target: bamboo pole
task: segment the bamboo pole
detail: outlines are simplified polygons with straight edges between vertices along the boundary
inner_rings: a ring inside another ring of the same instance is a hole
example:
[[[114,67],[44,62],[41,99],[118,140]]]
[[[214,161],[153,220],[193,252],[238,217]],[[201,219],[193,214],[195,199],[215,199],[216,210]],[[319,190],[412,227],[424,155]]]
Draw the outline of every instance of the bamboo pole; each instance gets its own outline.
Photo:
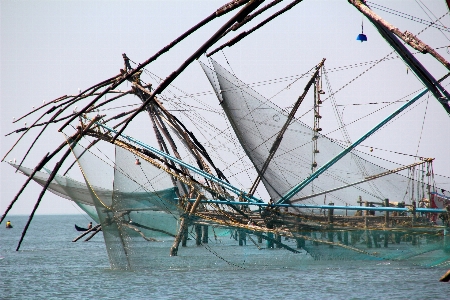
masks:
[[[364,1],[358,0],[347,0],[352,4],[369,19],[379,24],[388,30],[393,33],[402,40],[416,50],[424,54],[429,53],[445,67],[450,71],[450,63],[443,57],[432,48],[423,42],[409,31],[402,32],[396,27],[392,25],[373,12],[370,8],[365,5]]]
[[[5,218],[10,210],[13,206],[20,195],[28,184],[32,179],[36,172],[40,170],[48,161],[49,153],[47,153],[33,170],[33,171],[29,176],[18,192],[10,203],[6,210],[0,219],[0,225]]]
[[[196,236],[196,244],[197,246],[201,245],[202,241],[202,232],[201,225],[194,225],[195,232]]]
[[[212,36],[199,48],[184,62],[180,66],[177,70],[173,72],[164,80],[160,84],[147,99],[138,109],[135,113],[129,117],[123,126],[116,134],[113,138],[113,140],[117,139],[122,133],[131,121],[135,117],[152,101],[153,101],[156,95],[159,94],[177,78],[179,74],[181,74],[193,61],[197,59],[210,47],[211,47],[224,32],[237,21],[240,21],[253,10],[265,0],[250,0],[239,12],[228,21]]]
[[[271,161],[279,147],[286,131],[288,127],[291,123],[299,107],[304,99],[315,79],[319,74],[319,72],[325,61],[324,57],[321,62],[317,66],[315,72],[309,81],[306,85],[302,94],[297,100],[294,105],[289,114],[283,126],[279,132],[270,149],[269,154],[259,172],[258,173],[257,177],[252,185],[248,194],[252,196],[255,192]]]
[[[385,227],[389,227],[389,222],[390,224],[389,217],[389,211],[386,211],[385,214]],[[389,201],[389,199],[385,199],[384,202],[385,202],[384,206],[387,207],[389,207],[390,206]]]
[[[438,280],[441,282],[449,282],[450,280],[450,270],[449,270]]]
[[[238,22],[226,31],[222,37],[231,31],[235,31],[241,27],[245,24],[249,22],[254,18],[270,8],[283,1],[284,0],[273,0],[272,2],[259,9],[253,13],[248,15],[240,22]]]
[[[177,256],[178,248],[188,223],[191,215],[195,212],[197,208],[200,203],[200,201],[204,196],[201,194],[199,194],[196,200],[193,204],[189,211],[189,212],[186,213],[184,217],[180,217],[180,222],[179,231],[174,241],[174,243],[170,251],[170,256]],[[188,210],[189,206],[187,206]]]
[[[71,114],[65,117],[55,120],[57,116],[58,116],[64,111],[71,105],[75,102],[90,96],[94,94],[96,90],[107,84],[112,80],[118,76],[116,76],[93,86],[87,89],[78,95],[76,96],[72,96],[72,99],[69,100],[56,106],[53,106],[49,109],[40,117],[29,127],[22,128],[15,131],[17,133],[23,131],[25,131],[10,149],[4,156],[1,161],[3,161],[8,154],[12,151],[25,134],[29,132],[30,129],[39,126],[44,126],[44,127],[35,139],[20,163],[19,166],[21,165],[31,149],[37,141],[43,132],[47,127],[51,123],[57,123],[75,114]],[[59,108],[57,112],[49,121],[37,124],[37,123],[45,114],[49,114]],[[13,122],[14,123],[21,119],[46,106],[50,103],[45,104]],[[54,100],[51,102],[53,103],[59,102],[69,97],[67,95]],[[90,93],[86,94],[87,91],[92,90]],[[11,131],[8,135],[12,133]]]
[[[422,82],[433,94],[450,116],[450,106],[448,102],[450,95],[431,74],[423,66],[399,40],[396,35],[385,26],[379,22],[379,20],[368,14],[366,10],[370,10],[359,0],[347,0],[367,17],[374,25],[382,36],[394,49],[404,61]]]
[[[33,172],[29,175],[27,179],[10,203],[4,214],[2,216],[0,220],[0,225],[2,221],[3,221],[7,214],[16,202],[23,191],[32,179],[36,172],[40,171],[45,164],[49,161],[61,150],[62,150],[67,143],[63,142],[60,146],[51,153],[47,153],[42,159],[36,166],[33,170]],[[78,132],[69,138],[70,140],[75,139],[78,134]]]
[[[80,97],[84,95],[90,90],[94,89],[94,91],[99,88],[115,80],[122,75],[120,74],[119,74],[112,77],[94,85],[82,91],[77,95],[75,96],[71,96],[65,95],[48,102],[37,108],[33,110],[21,117],[15,120],[13,123],[15,123],[30,115],[39,110],[53,103],[57,103],[68,98],[72,97],[72,100],[69,100],[69,101],[59,105],[58,107],[65,104],[66,103],[73,101]],[[55,106],[50,109],[55,110],[57,107],[56,108]],[[92,95],[92,92],[89,94],[87,95]]]
[[[87,105],[82,109],[74,116],[65,123],[59,130],[60,132],[69,124],[78,117],[82,115],[86,110],[97,102],[104,95],[111,90],[118,86],[126,80],[131,77],[150,63],[154,61],[160,56],[171,49],[176,45],[187,37],[191,34],[211,21],[216,18],[231,11],[249,1],[247,0],[234,0],[216,10],[216,11],[194,26],[177,38],[163,48],[133,70],[121,75],[111,86],[106,89],[101,93]]]
[[[72,241],[72,242],[76,242],[83,237],[92,231],[96,229],[102,225],[99,224],[87,230],[73,240]]]
[[[263,26],[274,19],[288,10],[289,10],[299,3],[303,1],[304,0],[295,0],[284,8],[279,11],[263,21],[251,29],[247,31],[245,31],[241,33],[226,43],[207,54],[207,58],[219,51],[226,47],[228,47],[232,46],[250,34]]]
[[[202,243],[204,244],[208,243],[208,225],[202,225]]]
[[[100,230],[101,232],[101,228],[102,229],[100,224],[95,227],[97,227],[89,237],[84,240],[86,242],[93,238]]]
[[[45,184],[43,187],[36,203],[23,231],[17,247],[15,251],[18,251],[26,233],[29,226],[40,203],[49,185],[56,175],[62,164],[71,152],[72,150],[69,146],[69,149],[65,152],[60,160],[56,164]],[[71,147],[77,143],[82,136],[84,132],[88,130],[93,124],[99,120],[96,116],[84,129],[80,129],[75,140],[72,143]]]
[[[36,137],[26,152],[21,161],[17,169],[21,167],[24,161],[39,138],[47,127],[49,123],[51,123],[58,115],[62,113],[62,109],[59,109],[50,119],[48,122]],[[27,130],[24,134],[29,131]]]

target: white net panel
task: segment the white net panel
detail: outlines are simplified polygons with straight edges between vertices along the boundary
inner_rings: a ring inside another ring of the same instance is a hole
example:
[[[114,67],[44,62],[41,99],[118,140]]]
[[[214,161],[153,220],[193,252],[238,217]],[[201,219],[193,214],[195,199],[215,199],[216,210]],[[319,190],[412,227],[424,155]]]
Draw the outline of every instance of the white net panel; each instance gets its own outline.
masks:
[[[201,63],[204,70],[215,91],[218,98],[242,146],[257,170],[261,170],[277,135],[286,120],[288,114],[252,89],[216,62],[211,59],[212,69]],[[277,151],[262,179],[265,186],[273,200],[277,200],[312,173],[313,163],[317,164],[317,168],[321,167],[344,149],[341,144],[317,132],[299,120],[294,119],[289,126]],[[420,182],[399,174],[392,174],[376,180],[363,183],[324,195],[314,197],[304,200],[304,204],[321,204],[332,202],[336,205],[356,205],[360,196],[363,201],[376,202],[388,198],[392,202],[410,202],[412,197],[417,201],[422,199],[426,194],[428,187],[424,182]],[[294,196],[292,200],[360,181],[369,176],[388,171],[376,163],[382,161],[378,158],[353,150],[305,188]],[[313,139],[318,139],[318,151],[313,162]],[[413,196],[408,194],[413,186],[416,188]],[[400,166],[392,164],[392,170]]]

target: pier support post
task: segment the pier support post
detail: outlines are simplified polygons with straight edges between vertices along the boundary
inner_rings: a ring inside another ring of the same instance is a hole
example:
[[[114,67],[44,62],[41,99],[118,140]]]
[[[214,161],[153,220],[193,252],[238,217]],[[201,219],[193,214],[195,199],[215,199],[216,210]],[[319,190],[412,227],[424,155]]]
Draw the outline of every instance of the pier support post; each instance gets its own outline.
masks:
[[[258,243],[262,243],[263,238],[262,238],[261,234],[258,234]]]
[[[373,247],[371,234],[369,230],[366,230],[366,242],[367,248],[371,248]]]
[[[305,239],[301,238],[296,238],[296,245],[298,249],[300,248],[304,248],[305,244]]]
[[[418,244],[417,241],[417,236],[413,235],[412,237],[411,244],[414,246]]]
[[[244,230],[240,229],[238,229],[238,236],[239,246],[247,245],[246,244],[246,232]]]
[[[395,233],[395,242],[398,244],[400,244],[401,240],[401,234],[399,233]]]
[[[348,231],[344,231],[344,245],[348,245],[347,246],[349,245],[349,241],[348,236],[349,235]]]
[[[196,236],[196,244],[197,246],[201,245],[201,241],[202,235],[201,225],[195,225],[194,228]]]
[[[333,243],[334,243],[334,231],[333,233],[332,228],[333,227],[329,228],[327,233],[328,237],[328,242]],[[333,248],[333,245],[329,245],[329,248]]]
[[[275,240],[277,241],[276,246],[276,248],[281,248],[281,235],[277,234],[275,236]]]
[[[208,244],[208,227],[207,225],[203,225],[202,228],[202,243],[206,244],[207,242]]]
[[[365,210],[364,213],[364,218],[365,226],[367,229],[368,225],[368,220],[367,216],[369,215],[369,211],[367,210]],[[369,207],[369,202],[367,201],[364,202],[365,206],[365,207]]]
[[[185,231],[187,227],[190,217],[190,215],[194,213],[200,203],[200,201],[203,197],[200,193],[191,207],[188,205],[186,209],[187,213],[184,217],[180,217],[180,225],[178,233],[170,250],[170,256],[177,256],[178,248],[180,243],[182,239],[183,234]]]
[[[267,248],[274,248],[273,235],[273,233],[272,232],[268,232],[267,235],[268,236],[267,243]],[[273,229],[274,225],[270,223],[265,226],[269,229]]]
[[[185,226],[182,237],[182,243],[181,241],[182,247],[186,247],[187,246],[188,234],[189,234],[188,231],[188,226],[189,225]]]
[[[389,227],[389,211],[386,211],[385,214],[385,227]],[[384,205],[385,207],[389,207],[389,199],[385,199],[384,201]]]
[[[329,223],[333,223],[333,219],[334,209],[329,209],[328,212],[328,221]],[[329,204],[330,206],[334,206],[334,203],[330,202]]]

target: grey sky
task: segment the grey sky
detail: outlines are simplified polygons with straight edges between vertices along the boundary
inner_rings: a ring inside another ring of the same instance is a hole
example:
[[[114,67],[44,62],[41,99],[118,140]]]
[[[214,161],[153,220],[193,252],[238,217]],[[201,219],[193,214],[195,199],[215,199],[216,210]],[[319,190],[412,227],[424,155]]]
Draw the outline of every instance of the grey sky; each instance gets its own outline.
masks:
[[[11,123],[13,117],[19,117],[42,103],[66,94],[76,94],[79,88],[83,89],[117,74],[123,66],[121,54],[125,53],[137,63],[145,60],[182,33],[226,2],[222,1],[0,1],[1,43],[1,152],[3,156],[19,135],[15,134],[8,137],[4,135],[34,120],[29,118],[17,125]],[[368,64],[335,72],[334,68],[379,60],[393,51],[368,21],[364,19],[364,32],[368,37],[368,43],[358,43],[355,39],[361,28],[362,15],[345,0],[326,1],[307,0],[231,48],[224,49],[227,61],[221,51],[213,57],[226,67],[231,67],[237,77],[248,83],[260,82],[304,73],[325,57],[332,87],[336,91],[372,65]],[[428,103],[426,98],[416,108],[373,136],[363,145],[404,153],[436,158],[434,166],[436,173],[450,176],[449,146],[448,130],[450,119],[434,98],[430,97]],[[355,103],[394,101],[421,88],[421,84],[399,59],[393,59],[379,64],[335,95],[346,124],[383,106],[380,105],[349,105]],[[163,79],[170,74],[231,16],[234,12],[216,20],[147,67]],[[373,0],[378,4],[414,16],[430,20],[418,4],[423,3],[436,17],[440,17],[448,11],[444,0],[402,1]],[[23,175],[16,174],[5,162],[0,165],[1,175],[0,213],[2,213],[25,180]],[[190,93],[206,92],[212,90],[199,65],[194,62],[173,84]],[[44,154],[63,142],[63,135],[54,127],[36,147],[35,152],[25,161],[24,166],[34,167]],[[79,213],[79,209],[67,201],[47,193],[38,210],[39,214]],[[354,141],[399,105],[393,105],[347,128]],[[10,214],[29,214],[40,191],[36,183],[27,187]],[[427,26],[378,10],[373,10],[402,30],[418,33]],[[302,91],[306,78],[294,84],[272,100],[283,108],[291,105]],[[435,49],[449,44],[450,31],[442,33],[432,28],[418,36]],[[254,88],[268,98],[287,87],[290,81],[283,81],[276,84],[261,84]],[[418,55],[420,59],[436,78],[443,76],[447,71],[427,55]],[[337,127],[331,107],[324,107],[322,125],[325,133],[333,131]],[[34,134],[30,134],[7,159],[21,158],[31,142]],[[406,164],[413,163],[413,158],[380,151],[378,155]],[[148,129],[135,123],[128,132],[144,137]],[[198,96],[204,101],[218,107],[214,95]],[[450,59],[446,47],[438,50],[446,59]],[[440,20],[446,26],[450,25],[450,19],[448,14]],[[219,45],[237,34],[230,33]],[[307,106],[300,108],[298,116],[307,110]],[[302,121],[309,123],[310,118],[307,114]],[[426,106],[427,112],[422,132],[422,126]],[[273,9],[258,21],[277,10]],[[52,169],[55,161],[46,166]],[[254,26],[254,22],[243,29]]]

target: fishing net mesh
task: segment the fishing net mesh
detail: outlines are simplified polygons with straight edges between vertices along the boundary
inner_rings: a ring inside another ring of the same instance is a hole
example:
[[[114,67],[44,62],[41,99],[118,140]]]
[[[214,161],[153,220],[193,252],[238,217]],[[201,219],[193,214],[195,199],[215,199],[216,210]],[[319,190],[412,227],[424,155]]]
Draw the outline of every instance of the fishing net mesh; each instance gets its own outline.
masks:
[[[216,62],[210,58],[211,68],[201,63],[226,115],[242,146],[257,170],[261,170],[277,135],[286,121],[288,114],[241,81]],[[271,197],[275,202],[291,189],[309,176],[316,169],[322,166],[341,152],[344,148],[340,143],[321,134],[297,119],[294,119],[289,126],[274,157],[271,161],[264,175],[262,180]],[[402,202],[411,203],[411,199],[418,201],[425,197],[429,188],[427,170],[421,170],[424,180],[420,181],[395,173],[383,177],[373,181],[364,182],[357,185],[333,192],[303,200],[302,203],[313,204],[324,204],[331,201],[337,205],[357,205],[358,200],[373,202],[379,202],[384,199],[388,199],[392,202]],[[363,180],[367,177],[389,171],[378,164],[382,159],[354,150],[341,159],[306,187],[293,196],[292,200],[354,183]],[[313,140],[317,140],[318,150],[313,154]],[[392,170],[400,166],[392,164]]]
[[[51,192],[63,198],[74,201],[75,203],[93,219],[97,222],[99,222],[95,207],[93,205],[91,197],[88,191],[84,182],[80,182],[71,178],[67,176],[62,176],[57,174],[52,181],[48,187]],[[33,181],[44,187],[51,171],[43,167],[46,173],[37,171],[33,177]],[[21,166],[13,166],[28,177],[33,171],[32,169]]]
[[[179,230],[180,218],[185,217],[184,210],[178,204],[177,198],[184,195],[183,190],[176,187],[181,185],[169,173],[159,168],[126,149],[115,146],[115,161],[109,161],[77,144],[73,151],[76,156],[84,152],[78,161],[85,177],[88,188],[100,219],[111,266],[115,269],[131,269],[159,267],[187,267],[195,261],[195,265],[238,268],[248,265],[252,261],[256,263],[258,256],[249,255],[259,247],[243,247],[235,248],[239,243],[244,244],[250,239],[242,237],[245,231],[237,231],[230,220],[219,223],[213,222],[217,217],[199,216],[206,213],[206,206],[200,205],[197,214],[192,215],[186,230],[186,238],[181,243],[178,257],[169,257],[170,251]],[[194,189],[209,197],[209,192],[197,185]],[[221,217],[228,215],[225,210],[210,207],[210,209],[222,211]],[[301,256],[293,259],[302,259]]]
[[[369,229],[359,230],[351,227],[367,227],[367,220],[364,225],[347,223],[343,221],[348,230],[338,230],[323,223],[319,226],[313,225],[314,230],[305,232],[294,230],[296,235],[301,237],[303,247],[316,259],[348,259],[357,256],[368,258],[406,259],[413,257],[417,260],[428,260],[429,264],[440,263],[448,259],[448,241],[440,236],[443,230],[433,230],[423,233],[421,228],[412,228],[412,221],[408,221],[401,225],[404,219],[393,221],[398,231]],[[427,194],[435,188],[430,182],[430,169],[418,167],[410,172],[410,176],[394,173],[377,179],[318,196],[304,197],[362,181],[367,177],[383,173],[389,170],[379,165],[386,165],[385,160],[353,150],[348,154],[322,174],[312,183],[292,197],[293,202],[302,197],[306,198],[301,203],[318,205],[332,202],[337,205],[363,205],[357,200],[380,203],[384,198],[396,203],[404,201],[407,205],[414,201],[423,201]],[[232,127],[244,150],[258,171],[262,168],[277,135],[286,121],[288,114],[252,89],[210,58],[211,67],[201,64]],[[272,199],[276,201],[296,185],[345,149],[340,143],[321,134],[295,118],[290,124],[275,155],[262,178],[263,183]],[[302,217],[307,221],[309,214],[326,214],[322,211],[301,209]],[[382,224],[380,213],[376,212],[376,216],[363,217]],[[427,216],[422,216],[421,221],[426,225],[431,225]],[[317,140],[318,150],[313,154],[313,140]],[[392,169],[400,167],[392,163]],[[345,215],[355,213],[346,211]],[[392,245],[398,250],[393,252]],[[436,254],[436,260],[430,259]]]
[[[178,257],[170,257],[169,253],[178,232],[181,218],[187,216],[177,203],[179,190],[175,187],[170,174],[148,162],[127,149],[115,146],[115,161],[108,161],[78,145],[74,150],[75,154],[86,152],[78,160],[86,179],[86,183],[100,219],[111,266],[115,269],[164,268],[188,268],[193,264],[197,266],[219,268],[260,268],[278,266],[292,267],[319,260],[379,260],[383,259],[402,260],[408,259],[413,263],[430,266],[448,263],[450,256],[450,241],[435,231],[421,228],[394,230],[358,229],[349,226],[345,229],[334,227],[326,223],[319,224],[302,216],[303,221],[315,226],[306,230],[290,226],[288,218],[296,218],[291,214],[278,211],[269,212],[269,218],[283,220],[286,224],[270,230],[262,224],[262,220],[255,218],[259,226],[249,225],[241,221],[225,207],[203,205],[192,217],[186,231],[185,247],[181,246]],[[199,185],[194,188],[210,197]],[[267,209],[262,214],[267,214]]]
[[[143,160],[136,164],[136,156],[123,148],[115,147],[115,160],[111,161],[78,145],[74,150],[75,154],[85,153],[78,160],[86,179],[84,183],[57,175],[51,185],[51,191],[72,200],[83,200],[77,203],[92,215],[102,226],[106,247],[112,268],[125,270],[144,268],[188,268],[192,266],[210,268],[236,268],[299,267],[312,262],[332,260],[379,260],[384,259],[408,261],[425,266],[450,266],[448,237],[442,236],[442,231],[437,231],[432,228],[399,228],[382,230],[373,228],[357,229],[347,224],[346,228],[331,227],[326,221],[320,224],[312,218],[300,217],[304,221],[316,226],[306,230],[289,226],[287,220],[293,214],[274,212],[286,223],[278,228],[269,231],[260,219],[253,217],[258,226],[249,225],[239,220],[227,208],[210,205],[203,205],[192,218],[193,223],[187,227],[186,247],[180,248],[178,257],[169,257],[170,249],[179,230],[180,218],[184,215],[182,210],[176,206],[176,190],[169,174]],[[40,171],[34,180],[43,185],[48,175]],[[195,188],[210,197],[206,190],[197,185]],[[32,170],[22,167],[21,171],[28,175]],[[197,244],[199,233],[201,238]]]
[[[355,219],[336,210],[336,221],[332,224],[326,219],[325,212],[303,210],[299,213],[291,210],[259,209],[202,203],[191,216],[187,211],[186,197],[195,198],[200,195],[207,199],[216,199],[207,187],[180,175],[161,161],[154,160],[132,142],[119,139],[114,146],[106,142],[100,142],[101,152],[86,148],[79,144],[73,149],[84,176],[89,196],[96,209],[100,221],[111,266],[116,269],[130,269],[160,267],[171,268],[190,267],[194,260],[196,266],[220,268],[258,268],[272,266],[299,266],[309,261],[320,260],[378,260],[382,259],[405,260],[422,265],[446,264],[450,258],[450,240],[442,234],[442,227],[437,228],[421,226],[429,220],[428,216],[402,216],[390,218],[396,228],[378,228],[383,215],[365,215]],[[236,134],[245,151],[257,169],[261,169],[276,135],[286,119],[286,114],[240,81],[212,60],[214,71],[203,65]],[[277,153],[262,180],[271,197],[276,200],[312,172],[311,140],[317,135],[320,152],[315,159],[319,167],[344,149],[338,143],[316,132],[295,119],[289,127]],[[374,182],[365,183],[329,194],[329,200],[342,205],[355,205],[360,196],[365,201],[379,201],[383,198],[400,201],[411,186],[416,186],[417,198],[426,188],[426,184],[398,174],[392,174]],[[295,195],[293,199],[358,181],[365,177],[387,171],[362,154],[354,151],[317,179],[313,185]],[[177,238],[182,237],[177,257],[169,256]],[[325,200],[323,196],[306,199],[304,203],[323,204]],[[107,146],[113,147],[114,159],[109,159],[102,153]],[[185,231],[180,233],[183,220],[187,220]],[[66,191],[72,198],[82,195]],[[74,184],[66,184],[75,191],[78,187]],[[189,160],[184,148],[182,156]]]

